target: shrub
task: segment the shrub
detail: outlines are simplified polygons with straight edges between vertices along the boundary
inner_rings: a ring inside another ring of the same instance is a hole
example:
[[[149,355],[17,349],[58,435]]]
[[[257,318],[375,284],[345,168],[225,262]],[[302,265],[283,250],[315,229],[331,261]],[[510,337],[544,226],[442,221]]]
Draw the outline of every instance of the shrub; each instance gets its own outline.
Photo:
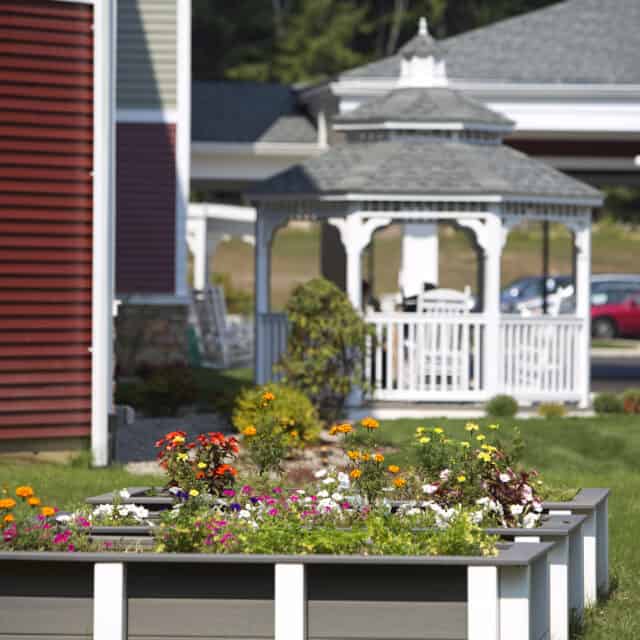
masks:
[[[560,403],[549,402],[547,403],[541,403],[538,407],[537,412],[541,417],[549,419],[556,418],[560,418],[565,416],[567,412],[565,406]]]
[[[367,325],[351,304],[345,294],[329,281],[318,278],[296,287],[287,305],[290,332],[287,349],[279,364],[286,383],[304,392],[318,410],[321,418],[329,423],[335,421],[340,415],[347,397],[355,385],[364,386],[363,373],[363,357],[367,337],[370,333]]]
[[[622,399],[617,394],[609,392],[601,393],[596,396],[593,404],[595,412],[600,415],[607,414],[620,414],[624,412],[624,405]]]
[[[273,406],[273,411],[277,412],[277,418],[287,432],[297,432],[296,442],[300,445],[315,441],[318,437],[321,430],[321,425],[317,411],[305,394],[291,387],[281,384],[271,384],[261,387],[245,388],[237,399],[232,419],[234,427],[241,432],[249,426],[255,425],[262,410],[260,406],[262,397],[266,391],[273,394],[277,401]]]
[[[148,374],[148,378],[139,386],[137,393],[139,407],[144,413],[153,417],[164,416],[175,416],[180,408],[194,403],[197,397],[197,390],[196,381],[192,371],[185,367],[176,366],[162,369],[157,369]]]
[[[622,397],[623,405],[623,409],[625,413],[631,414],[635,414],[640,413],[640,389],[629,389],[624,392]]]
[[[516,400],[511,396],[505,394],[501,394],[493,397],[486,403],[485,408],[487,415],[495,417],[514,417],[518,410],[518,405]]]
[[[222,286],[224,290],[226,304],[228,312],[234,314],[251,315],[254,309],[253,296],[251,292],[234,287],[229,273],[213,273],[213,283]]]

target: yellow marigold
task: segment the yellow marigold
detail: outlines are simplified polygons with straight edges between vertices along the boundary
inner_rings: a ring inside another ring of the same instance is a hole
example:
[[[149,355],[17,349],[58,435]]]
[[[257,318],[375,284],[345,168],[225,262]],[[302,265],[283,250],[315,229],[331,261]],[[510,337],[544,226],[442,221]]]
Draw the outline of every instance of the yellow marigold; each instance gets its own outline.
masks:
[[[361,454],[361,457],[364,462],[369,461],[371,456],[367,453],[363,453],[365,454]]]
[[[433,432],[437,434],[442,434],[444,433],[444,429],[441,428],[441,427],[437,427],[433,429]]]
[[[479,425],[470,422],[465,425],[465,430],[469,432],[478,431],[479,429]]]
[[[333,425],[329,430],[328,434],[332,436],[337,434],[335,433],[338,433],[338,427],[337,425]]]
[[[460,446],[464,448],[468,448],[470,447],[470,443],[467,441],[461,441],[460,444]]]
[[[422,444],[428,444],[431,440],[431,438],[426,436],[422,436],[419,440],[419,443]]]
[[[488,453],[484,452],[480,452],[477,457],[480,460],[487,463],[491,461],[491,455]]]
[[[31,506],[38,506],[42,503],[41,502],[40,498],[34,496],[28,499],[28,504]]]
[[[189,456],[188,455],[188,454],[183,452],[177,454],[177,459],[180,461],[187,461]]]
[[[348,451],[347,452],[347,456],[352,460],[358,460],[360,456],[360,454],[358,451],[354,450],[350,450]]]
[[[192,489],[189,491],[189,495],[193,497],[195,497],[199,495],[199,491],[196,489]]]
[[[55,509],[49,506],[45,506],[41,508],[41,514],[46,517],[50,517],[55,515]]]
[[[6,510],[11,509],[16,506],[16,502],[14,499],[10,498],[3,498],[5,499],[0,499],[0,509]]]
[[[375,462],[380,463],[384,461],[384,456],[381,454],[380,453],[376,453],[374,456],[374,458]]]
[[[299,435],[298,432],[299,431],[293,430],[289,434],[292,439],[297,439]]]
[[[466,476],[463,474],[461,474],[456,477],[458,478],[456,478],[459,483],[464,483],[466,480]]]
[[[353,428],[352,427],[349,423],[345,423],[337,426],[337,431],[344,434],[352,432]]]
[[[497,430],[499,429],[499,425],[497,424],[492,424],[487,427],[491,430]]]
[[[443,439],[443,441],[444,445],[448,445],[452,443],[453,442],[452,439],[448,438]]]
[[[207,463],[203,462],[199,462],[197,465],[197,467],[200,469],[204,469],[208,467]]]
[[[357,479],[361,477],[362,473],[362,471],[358,469],[353,469],[349,474],[352,479]]]
[[[389,465],[388,467],[388,471],[393,474],[396,474],[400,472],[400,467],[396,465]]]
[[[421,427],[423,426],[416,428],[416,434],[419,435],[423,434],[426,430],[425,427]]]
[[[251,425],[249,426],[248,426],[242,431],[243,435],[248,436],[246,437],[251,437],[256,435],[257,431],[256,427],[252,425]]]
[[[28,486],[20,486],[16,488],[16,495],[23,498],[28,498],[34,495],[34,491],[32,487]]]
[[[363,427],[370,430],[377,429],[379,426],[379,422],[373,418],[371,417],[367,417],[361,420],[361,422],[362,427]]]
[[[3,520],[5,523],[9,523],[14,521],[15,519],[13,515],[12,514],[8,514],[4,516]]]
[[[393,485],[394,483],[395,487],[400,488],[404,487],[406,485],[406,481],[404,478],[398,477],[393,480]]]
[[[486,438],[486,436],[484,434],[480,434],[476,436],[476,440],[481,441],[485,440]]]
[[[172,439],[173,444],[181,444],[185,442],[185,438],[179,434]]]

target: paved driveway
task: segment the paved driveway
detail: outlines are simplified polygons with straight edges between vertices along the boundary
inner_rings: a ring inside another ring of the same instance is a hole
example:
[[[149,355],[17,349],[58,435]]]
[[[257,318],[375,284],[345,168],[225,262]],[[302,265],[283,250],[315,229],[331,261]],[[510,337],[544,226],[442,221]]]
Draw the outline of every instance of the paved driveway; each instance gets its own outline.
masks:
[[[591,364],[592,390],[596,392],[607,391],[619,392],[631,387],[636,387],[640,388],[640,354],[631,356],[629,355],[619,356],[613,355],[592,356]]]

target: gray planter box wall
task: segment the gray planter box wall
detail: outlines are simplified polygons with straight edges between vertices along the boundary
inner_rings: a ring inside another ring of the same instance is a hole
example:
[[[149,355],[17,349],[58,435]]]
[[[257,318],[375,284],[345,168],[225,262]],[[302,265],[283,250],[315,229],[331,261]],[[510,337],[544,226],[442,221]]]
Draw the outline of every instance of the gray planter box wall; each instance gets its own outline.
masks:
[[[584,595],[585,607],[594,604],[597,600],[599,595],[607,594],[609,590],[609,546],[608,501],[611,490],[603,488],[581,489],[572,501],[564,502],[543,502],[543,508],[551,515],[582,515],[586,517],[582,527],[584,562]]]
[[[271,556],[190,554],[56,553],[18,552],[0,554],[0,637],[113,640],[160,638],[170,640],[193,638],[303,640],[405,640],[549,640],[548,554],[554,545],[546,543],[504,545],[494,558],[462,557]]]

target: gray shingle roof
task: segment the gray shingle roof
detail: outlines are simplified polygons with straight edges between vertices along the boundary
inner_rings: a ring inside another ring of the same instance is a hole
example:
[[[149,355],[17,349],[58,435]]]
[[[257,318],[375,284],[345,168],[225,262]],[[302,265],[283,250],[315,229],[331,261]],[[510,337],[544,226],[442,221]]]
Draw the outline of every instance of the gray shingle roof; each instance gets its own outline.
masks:
[[[447,73],[450,78],[478,81],[482,80],[521,83],[607,83],[640,84],[640,0],[567,0],[552,6],[508,19],[440,41],[440,46],[447,62]],[[396,55],[349,71],[341,75],[342,79],[373,78],[390,78],[399,76],[400,56]]]
[[[296,95],[289,86],[252,82],[197,82],[192,83],[192,140],[196,142],[213,142],[244,143],[267,142],[290,143],[314,143],[317,139],[315,128],[307,117],[299,111]]]
[[[325,153],[286,170],[261,183],[250,195],[259,199],[261,195],[316,196],[322,194],[366,193],[375,194],[471,195],[484,194],[570,198],[599,198],[599,191],[509,147],[498,145],[482,145],[448,141],[426,141],[421,138],[373,143],[357,143],[337,145]]]
[[[384,96],[365,103],[356,109],[334,118],[335,123],[377,123],[391,120],[397,122],[462,122],[478,125],[498,125],[506,128],[513,124],[510,120],[487,108],[482,104],[456,91],[446,88],[404,88],[393,90]]]

